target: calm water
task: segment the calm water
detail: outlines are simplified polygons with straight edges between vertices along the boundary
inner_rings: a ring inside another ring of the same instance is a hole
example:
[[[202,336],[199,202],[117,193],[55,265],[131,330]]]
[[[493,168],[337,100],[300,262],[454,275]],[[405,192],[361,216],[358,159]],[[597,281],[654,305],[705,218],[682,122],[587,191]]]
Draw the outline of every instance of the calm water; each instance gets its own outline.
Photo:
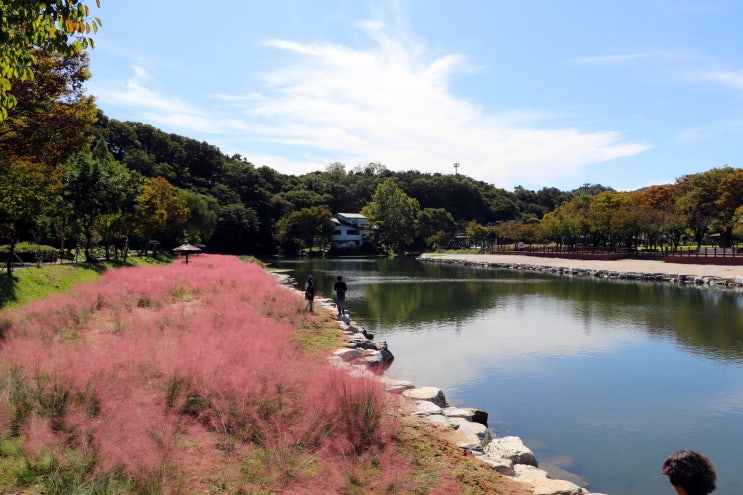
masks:
[[[479,408],[490,412],[490,428],[500,436],[519,435],[535,453],[541,466],[558,478],[571,479],[593,491],[615,495],[675,493],[659,468],[670,452],[686,447],[704,451],[718,467],[718,495],[740,495],[743,481],[743,293],[639,282],[635,283],[553,276],[522,272],[423,263],[412,260],[269,260],[272,266],[292,269],[301,282],[310,272],[318,279],[318,289],[329,296],[336,275],[343,275],[348,284],[347,310],[377,338],[386,340],[396,359],[387,374],[412,381],[418,386],[440,386],[450,404]]]

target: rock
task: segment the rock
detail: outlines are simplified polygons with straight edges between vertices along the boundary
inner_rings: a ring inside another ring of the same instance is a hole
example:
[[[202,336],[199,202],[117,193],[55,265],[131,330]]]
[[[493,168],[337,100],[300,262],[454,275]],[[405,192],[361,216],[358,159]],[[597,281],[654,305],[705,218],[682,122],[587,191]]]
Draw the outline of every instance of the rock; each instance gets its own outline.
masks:
[[[478,459],[492,467],[496,471],[501,474],[508,476],[515,476],[514,463],[508,459],[498,457],[494,457],[487,455],[479,456],[478,455]]]
[[[367,363],[371,367],[376,367],[381,365],[385,362],[381,351],[374,351],[369,353],[363,357],[363,361]]]
[[[334,352],[334,356],[340,357],[344,361],[350,361],[357,358],[361,356],[360,350],[354,349],[339,349]]]
[[[458,448],[468,451],[472,452],[475,456],[480,456],[484,454],[483,446],[479,441],[473,442],[461,441],[456,444]]]
[[[432,402],[440,407],[447,407],[448,405],[442,391],[438,388],[430,386],[407,390],[403,392],[403,396],[412,399]]]
[[[354,340],[353,342],[356,347],[361,349],[372,350],[380,351],[378,345],[374,342],[369,340],[363,339],[365,340],[357,341],[359,340]]]
[[[453,426],[449,419],[440,414],[430,414],[428,415],[422,415],[427,421],[437,426],[445,428],[452,428]]]
[[[475,423],[463,418],[448,418],[452,424],[456,425],[458,432],[466,436],[469,443],[479,441],[481,445],[491,440],[490,432],[487,427],[479,423]]]
[[[416,402],[417,410],[412,414],[421,416],[440,415],[443,417],[442,409],[438,406],[432,402],[425,400],[420,400]]]
[[[379,351],[381,352],[383,357],[383,361],[386,363],[390,363],[394,360],[394,356],[393,355],[388,349],[385,341],[385,343],[384,347]]]
[[[542,470],[530,465],[524,465],[516,464],[514,467],[515,474],[517,479],[531,483],[534,488],[534,495],[582,495],[584,492],[582,488],[571,482],[563,480],[556,480],[550,479],[546,471]]]
[[[488,414],[487,412],[472,408],[446,407],[448,408],[444,408],[444,415],[450,417],[458,417],[467,419],[470,421],[487,426]]]
[[[415,386],[412,382],[403,380],[392,379],[388,378],[383,379],[386,391],[395,394],[401,394],[406,390],[415,388]]]
[[[515,464],[523,464],[537,467],[538,463],[532,451],[525,446],[520,438],[516,436],[510,436],[493,439],[485,448],[485,453],[494,457],[500,457],[509,459]]]

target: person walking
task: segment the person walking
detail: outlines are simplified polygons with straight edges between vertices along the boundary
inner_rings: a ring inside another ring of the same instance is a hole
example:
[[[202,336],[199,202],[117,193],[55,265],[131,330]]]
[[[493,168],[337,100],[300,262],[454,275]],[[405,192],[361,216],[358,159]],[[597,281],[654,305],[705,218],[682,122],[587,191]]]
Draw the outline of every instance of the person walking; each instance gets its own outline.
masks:
[[[306,311],[313,312],[313,302],[315,294],[315,288],[313,276],[310,274],[307,278],[305,285],[305,300],[307,301],[305,309]]]
[[[705,455],[690,449],[684,449],[673,453],[665,461],[662,468],[662,474],[668,476],[671,483],[678,495],[707,495],[716,489],[716,471],[714,465]]]
[[[342,276],[337,276],[337,278],[333,289],[336,293],[336,303],[339,317],[345,315],[345,297],[347,289],[347,284],[343,281]]]

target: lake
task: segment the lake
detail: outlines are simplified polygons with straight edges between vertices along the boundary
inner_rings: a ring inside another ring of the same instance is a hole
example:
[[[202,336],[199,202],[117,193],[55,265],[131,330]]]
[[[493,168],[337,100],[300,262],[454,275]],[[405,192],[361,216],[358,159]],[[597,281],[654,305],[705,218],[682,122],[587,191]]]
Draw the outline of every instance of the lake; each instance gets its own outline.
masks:
[[[396,359],[386,374],[411,381],[417,385],[441,387],[451,405],[480,408],[490,413],[489,427],[499,436],[518,435],[534,452],[541,466],[557,478],[574,480],[591,491],[615,495],[675,493],[666,478],[660,474],[662,462],[671,452],[684,448],[698,449],[710,457],[718,469],[717,495],[739,495],[743,481],[743,311],[743,292],[655,283],[567,277],[519,271],[422,262],[411,259],[290,259],[266,260],[274,267],[291,269],[299,282],[313,273],[319,291],[330,297],[335,276],[342,275],[349,286],[346,306],[353,318],[379,339],[386,340]]]

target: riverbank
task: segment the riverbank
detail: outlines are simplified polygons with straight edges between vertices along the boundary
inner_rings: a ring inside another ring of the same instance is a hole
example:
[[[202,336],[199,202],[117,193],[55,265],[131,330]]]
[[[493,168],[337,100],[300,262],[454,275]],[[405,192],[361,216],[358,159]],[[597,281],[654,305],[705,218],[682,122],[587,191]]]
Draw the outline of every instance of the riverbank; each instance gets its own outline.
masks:
[[[426,432],[447,445],[438,447],[439,455],[446,457],[453,467],[464,461],[468,469],[481,474],[471,477],[472,489],[482,488],[483,484],[494,483],[501,485],[485,492],[506,495],[592,495],[589,491],[571,481],[551,477],[547,471],[538,468],[538,462],[532,451],[516,436],[496,437],[488,427],[488,412],[468,407],[451,407],[447,402],[444,391],[435,386],[419,386],[405,380],[395,379],[385,376],[384,371],[392,358],[392,353],[387,351],[387,341],[377,341],[358,323],[352,320],[348,310],[344,315],[334,317],[347,342],[332,354],[330,362],[345,369],[350,375],[363,376],[381,381],[389,393],[401,396],[401,401],[397,403],[399,418],[408,431]],[[335,313],[335,303],[331,298],[315,297],[316,311]],[[303,292],[297,288],[297,281],[287,274],[275,273],[281,284],[295,291],[299,297]],[[578,481],[579,477],[563,471],[564,476]],[[475,463],[467,462],[467,458],[480,461]]]
[[[471,254],[425,253],[419,257],[424,261],[455,262],[485,265],[493,267],[546,272],[564,275],[601,277],[633,280],[634,279],[674,283],[685,285],[702,285],[732,288],[743,288],[743,265],[686,264],[674,263],[652,260],[623,259],[617,260],[581,260],[558,258],[535,257],[526,255],[502,254]]]

